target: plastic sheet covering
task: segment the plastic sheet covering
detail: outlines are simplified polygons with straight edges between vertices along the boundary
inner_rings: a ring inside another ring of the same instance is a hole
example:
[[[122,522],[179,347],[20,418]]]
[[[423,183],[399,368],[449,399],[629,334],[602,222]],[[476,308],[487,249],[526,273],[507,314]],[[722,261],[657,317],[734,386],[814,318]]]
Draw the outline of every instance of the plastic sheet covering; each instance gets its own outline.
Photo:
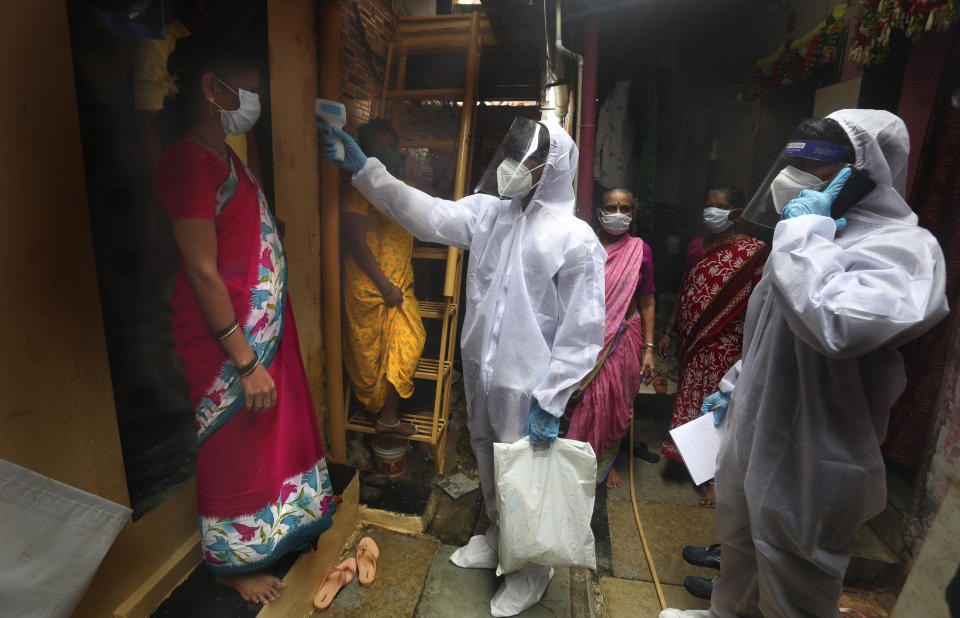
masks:
[[[0,582],[0,615],[14,617],[69,616],[81,598],[105,554],[131,516],[129,508],[67,485],[4,460],[0,460]]]
[[[553,566],[580,566],[596,569],[595,541],[590,524],[594,508],[597,470],[596,457],[589,443],[566,439],[556,439],[547,450],[534,450],[527,436],[511,444],[494,443],[494,466],[500,530],[498,575],[515,571],[529,564]]]

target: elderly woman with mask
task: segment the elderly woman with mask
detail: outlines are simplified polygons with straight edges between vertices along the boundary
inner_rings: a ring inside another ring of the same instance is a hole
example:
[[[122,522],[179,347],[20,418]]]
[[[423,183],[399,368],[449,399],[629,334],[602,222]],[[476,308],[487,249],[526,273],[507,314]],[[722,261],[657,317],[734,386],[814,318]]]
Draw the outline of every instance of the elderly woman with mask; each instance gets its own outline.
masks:
[[[704,398],[716,391],[722,377],[729,367],[740,358],[743,336],[745,311],[750,294],[760,278],[769,249],[762,241],[736,233],[733,228],[743,209],[746,200],[741,190],[734,187],[720,186],[710,189],[703,211],[703,221],[708,233],[689,244],[682,285],[674,303],[670,319],[657,348],[664,356],[675,338],[678,344],[678,356],[680,363],[680,384],[670,430],[699,417]],[[680,453],[668,434],[661,450],[670,460],[681,461]],[[699,502],[701,506],[716,506],[712,484]]]
[[[598,483],[606,481],[608,487],[621,487],[625,482],[613,465],[621,441],[628,430],[633,411],[633,402],[644,376],[652,375],[654,368],[654,328],[655,310],[652,254],[648,245],[643,240],[628,233],[636,203],[632,194],[622,189],[612,189],[604,194],[601,207],[596,210],[597,236],[607,252],[605,268],[605,303],[606,315],[604,344],[594,369],[582,383],[572,399],[568,438],[590,442],[598,458]]]

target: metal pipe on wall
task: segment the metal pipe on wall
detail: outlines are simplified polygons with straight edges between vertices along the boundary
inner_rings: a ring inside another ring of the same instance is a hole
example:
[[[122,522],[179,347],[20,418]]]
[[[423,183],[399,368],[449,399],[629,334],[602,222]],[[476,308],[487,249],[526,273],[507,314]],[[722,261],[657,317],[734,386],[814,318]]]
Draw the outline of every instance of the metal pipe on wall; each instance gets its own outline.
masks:
[[[578,141],[580,152],[578,178],[577,205],[577,216],[589,222],[593,196],[593,182],[596,124],[596,105],[598,62],[598,23],[596,17],[589,17],[585,29],[582,82],[578,89],[582,92],[578,112]]]
[[[325,370],[329,458],[337,462],[346,463],[346,414],[343,385],[341,326],[340,254],[339,239],[340,183],[339,170],[332,162],[323,161],[320,165],[321,276]],[[320,4],[320,43],[322,64],[320,68],[319,96],[332,100],[340,100],[340,9],[338,3],[324,2]]]
[[[568,57],[576,61],[578,66],[577,84],[576,89],[578,100],[574,110],[577,120],[575,139],[578,149],[580,148],[581,130],[581,107],[583,102],[582,89],[584,57],[565,47],[562,41],[561,14],[561,4],[560,0],[556,0],[556,13],[555,26],[556,30],[555,43],[555,48],[558,53]],[[574,188],[576,193],[579,185],[579,178],[575,177],[574,182]],[[554,69],[559,71],[560,67],[558,66]],[[561,64],[558,58],[557,63]]]

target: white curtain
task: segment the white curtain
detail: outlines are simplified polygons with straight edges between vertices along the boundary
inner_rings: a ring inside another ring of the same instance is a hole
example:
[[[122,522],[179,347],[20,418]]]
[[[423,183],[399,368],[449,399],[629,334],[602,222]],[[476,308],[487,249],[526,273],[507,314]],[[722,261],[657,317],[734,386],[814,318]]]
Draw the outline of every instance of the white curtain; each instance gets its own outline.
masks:
[[[131,509],[36,473],[4,460],[0,460],[0,615],[14,617],[69,616],[82,596],[105,554],[131,516]]]
[[[635,179],[630,174],[630,164],[632,155],[635,129],[628,112],[628,105],[631,81],[622,81],[614,84],[599,111],[596,129],[595,148],[594,177],[605,189],[620,188],[632,190],[636,183]]]

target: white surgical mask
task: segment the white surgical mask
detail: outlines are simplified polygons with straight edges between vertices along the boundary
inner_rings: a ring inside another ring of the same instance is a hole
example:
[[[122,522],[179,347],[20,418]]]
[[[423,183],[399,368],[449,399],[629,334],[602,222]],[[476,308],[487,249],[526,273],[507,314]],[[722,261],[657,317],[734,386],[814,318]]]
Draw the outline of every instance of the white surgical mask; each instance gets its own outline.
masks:
[[[604,213],[600,213],[600,217],[601,227],[607,232],[612,235],[621,235],[627,232],[632,221],[632,217],[628,215],[620,213],[608,214]]]
[[[244,134],[252,128],[259,118],[261,110],[259,96],[255,93],[242,89],[235,90],[218,78],[218,82],[228,89],[237,94],[240,102],[239,108],[235,110],[227,110],[211,100],[220,110],[222,127],[227,134],[236,135]]]
[[[728,217],[730,211],[722,208],[714,207],[710,206],[703,209],[703,221],[708,230],[713,234],[718,234],[723,232],[730,228],[734,223]]]
[[[533,187],[531,171],[533,171],[511,158],[505,158],[498,167],[497,172],[497,180],[498,192],[502,197],[511,198],[521,198],[527,195]],[[542,164],[533,169],[538,169]]]
[[[782,213],[785,206],[788,202],[798,197],[801,191],[805,189],[820,189],[826,184],[817,176],[799,169],[793,166],[787,165],[771,182],[770,190],[775,209],[778,214]]]

